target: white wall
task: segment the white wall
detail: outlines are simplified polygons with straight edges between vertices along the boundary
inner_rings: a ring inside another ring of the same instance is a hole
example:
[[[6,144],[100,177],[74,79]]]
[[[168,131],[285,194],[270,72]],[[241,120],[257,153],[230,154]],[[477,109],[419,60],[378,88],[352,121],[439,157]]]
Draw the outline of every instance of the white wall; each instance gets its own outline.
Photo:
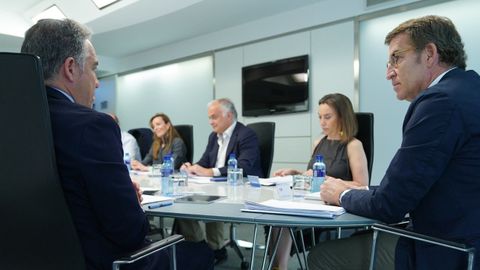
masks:
[[[410,103],[405,101],[398,101],[390,82],[386,80],[386,62],[388,58],[388,48],[384,43],[384,39],[387,33],[400,23],[411,18],[433,14],[449,17],[455,24],[463,39],[468,57],[467,68],[480,71],[480,38],[478,34],[478,10],[480,10],[480,1],[470,0],[463,0],[450,2],[410,11],[368,20],[361,22],[360,27],[360,110],[373,112],[375,116],[375,144],[374,163],[372,177],[372,184],[379,184],[389,164],[401,142],[401,129],[404,115]]]
[[[108,113],[112,113],[116,111],[116,103],[117,81],[116,83],[117,76],[113,75],[102,79],[101,78],[99,88],[95,92],[95,96],[94,109],[98,111]],[[106,105],[106,108],[102,107],[102,103]]]

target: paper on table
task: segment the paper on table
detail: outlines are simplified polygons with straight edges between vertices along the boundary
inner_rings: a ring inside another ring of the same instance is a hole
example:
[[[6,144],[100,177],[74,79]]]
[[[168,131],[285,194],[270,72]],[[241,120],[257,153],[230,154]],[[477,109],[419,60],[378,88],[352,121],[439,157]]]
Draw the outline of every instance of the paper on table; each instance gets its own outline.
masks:
[[[290,201],[281,201],[273,199],[258,203],[250,201],[245,201],[245,208],[247,209],[242,209],[242,211],[248,211],[250,210],[258,212],[272,213],[290,215],[317,217],[332,218],[339,215],[345,213],[344,208],[340,207],[327,205],[319,203],[310,203]]]
[[[163,196],[149,195],[142,195],[143,200],[142,201],[142,205],[143,205],[155,202],[165,202],[169,201],[173,202],[173,199],[175,198]]]
[[[304,197],[304,199],[313,200],[317,200],[322,201],[322,199],[320,193],[321,192],[316,192],[312,193],[307,193]]]
[[[204,184],[208,184],[213,182],[209,180],[213,177],[208,177],[192,175],[189,175],[188,177],[188,181],[193,183]]]
[[[289,175],[287,176],[280,176],[268,178],[259,178],[259,181],[261,185],[266,186],[273,186],[277,184],[278,183],[287,183],[291,185],[293,181],[293,176]]]

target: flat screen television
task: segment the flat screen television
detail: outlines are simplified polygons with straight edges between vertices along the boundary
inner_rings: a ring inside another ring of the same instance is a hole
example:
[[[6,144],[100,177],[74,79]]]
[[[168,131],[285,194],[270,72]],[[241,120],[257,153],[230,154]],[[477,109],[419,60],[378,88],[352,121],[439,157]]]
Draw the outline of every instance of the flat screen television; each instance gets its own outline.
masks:
[[[244,67],[242,69],[242,116],[256,116],[307,111],[309,110],[309,90],[308,55],[304,55]]]

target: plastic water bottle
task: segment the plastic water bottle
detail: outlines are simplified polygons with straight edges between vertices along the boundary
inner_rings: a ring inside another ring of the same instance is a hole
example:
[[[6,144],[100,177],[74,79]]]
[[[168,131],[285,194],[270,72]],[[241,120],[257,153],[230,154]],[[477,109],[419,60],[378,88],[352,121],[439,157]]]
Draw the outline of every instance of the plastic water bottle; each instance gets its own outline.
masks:
[[[326,173],[326,166],[324,162],[323,161],[323,156],[321,155],[316,155],[316,160],[312,167],[313,170],[313,174],[311,188],[311,192],[319,192],[320,190],[320,185],[324,182]]]
[[[238,163],[236,158],[235,153],[231,153],[227,162],[227,180],[228,184],[233,185],[237,185],[238,183],[237,175],[235,173]]]
[[[229,156],[228,163],[227,161],[228,169],[236,169],[238,164],[235,153],[231,153]]]
[[[127,167],[127,168],[130,172],[131,168],[131,158],[128,152],[126,153],[124,153],[124,162]]]
[[[167,154],[164,157],[161,171],[161,175],[162,195],[169,196],[173,195],[173,180],[171,176],[173,172],[173,165],[171,162],[171,156]]]

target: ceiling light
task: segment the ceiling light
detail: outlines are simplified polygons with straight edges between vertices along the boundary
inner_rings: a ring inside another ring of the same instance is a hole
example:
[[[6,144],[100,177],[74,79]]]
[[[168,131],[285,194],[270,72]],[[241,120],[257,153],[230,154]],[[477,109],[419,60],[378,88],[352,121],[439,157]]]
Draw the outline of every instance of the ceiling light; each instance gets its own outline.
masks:
[[[119,0],[92,0],[97,7],[98,9],[102,9],[116,2],[121,1]]]
[[[35,23],[42,19],[65,19],[66,17],[62,11],[55,5],[53,5],[38,14],[32,18],[32,21]]]

